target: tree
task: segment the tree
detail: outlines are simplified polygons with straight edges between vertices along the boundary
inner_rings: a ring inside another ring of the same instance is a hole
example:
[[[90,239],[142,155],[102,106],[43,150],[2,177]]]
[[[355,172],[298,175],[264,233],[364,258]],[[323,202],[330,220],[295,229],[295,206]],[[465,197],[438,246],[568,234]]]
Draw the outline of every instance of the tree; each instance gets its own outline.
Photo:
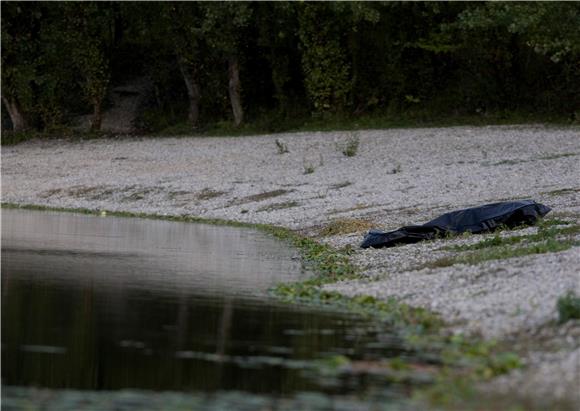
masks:
[[[302,62],[306,89],[315,110],[321,112],[330,110],[335,111],[345,107],[352,85],[350,74],[350,66],[344,52],[344,33],[333,4],[321,3],[306,3],[300,3],[298,12],[299,24],[299,35],[302,47]]]
[[[198,79],[200,67],[200,43],[202,40],[201,24],[200,20],[201,16],[199,8],[196,3],[164,3],[165,12],[161,14],[165,19],[163,22],[165,29],[169,31],[173,44],[179,69],[185,83],[189,100],[188,120],[192,128],[197,128],[199,120],[200,103],[201,93]]]
[[[53,32],[52,41],[57,42],[70,53],[71,61],[74,66],[81,74],[81,86],[84,96],[93,107],[93,113],[91,123],[91,130],[100,130],[102,121],[102,110],[110,79],[110,57],[115,43],[117,6],[113,3],[103,2],[65,2],[50,7],[59,7],[62,15]]]
[[[378,12],[367,5],[359,3],[307,3],[298,4],[299,33],[302,49],[302,61],[305,85],[312,104],[315,110],[320,112],[329,111],[342,111],[349,103],[354,85],[352,53],[353,44],[348,45],[357,39],[351,35],[357,31],[359,22],[376,23],[379,18]]]
[[[241,126],[244,117],[241,92],[240,67],[241,45],[245,28],[250,24],[253,10],[250,4],[245,2],[208,2],[203,4],[204,11],[202,29],[209,45],[220,53],[227,62],[228,72],[228,90],[235,126]]]
[[[31,126],[31,117],[34,106],[34,83],[37,76],[37,71],[39,63],[40,31],[40,24],[42,16],[42,10],[38,4],[22,4],[14,2],[3,2],[2,7],[1,23],[2,47],[2,101],[8,112],[14,131],[24,131]]]

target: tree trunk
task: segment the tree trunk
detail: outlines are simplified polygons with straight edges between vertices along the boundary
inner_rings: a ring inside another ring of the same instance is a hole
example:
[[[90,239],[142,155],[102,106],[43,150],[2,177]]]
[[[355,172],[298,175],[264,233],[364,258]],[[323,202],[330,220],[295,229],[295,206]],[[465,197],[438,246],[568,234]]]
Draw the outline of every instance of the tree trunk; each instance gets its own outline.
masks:
[[[189,110],[188,119],[191,125],[194,129],[198,127],[199,113],[199,109],[200,93],[198,84],[196,80],[196,73],[194,68],[187,65],[184,61],[180,59],[179,64],[180,70],[184,79],[186,85],[189,101]]]
[[[242,106],[240,89],[239,64],[237,57],[232,57],[228,59],[229,92],[230,99],[234,118],[234,123],[236,127],[241,125],[243,121],[243,115],[244,115]]]
[[[98,131],[101,129],[102,119],[102,100],[97,98],[96,97],[93,101],[93,117],[91,121],[91,128],[90,126],[91,131]]]
[[[18,131],[23,131],[29,128],[29,125],[25,115],[17,99],[15,98],[8,98],[2,95],[2,99],[9,114],[12,123],[13,131],[20,132]]]

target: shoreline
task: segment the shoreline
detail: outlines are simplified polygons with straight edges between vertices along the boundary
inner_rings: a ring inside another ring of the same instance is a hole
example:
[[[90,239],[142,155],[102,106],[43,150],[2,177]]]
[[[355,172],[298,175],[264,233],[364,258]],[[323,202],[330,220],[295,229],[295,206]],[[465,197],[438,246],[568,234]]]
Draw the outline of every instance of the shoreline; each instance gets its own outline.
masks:
[[[508,126],[504,127],[466,127],[292,134],[236,138],[163,138],[140,140],[69,142],[29,142],[2,150],[3,203],[35,204],[39,206],[102,210],[131,213],[193,215],[197,223],[205,219],[242,221],[234,225],[278,225],[301,236],[335,249],[350,250],[349,261],[359,267],[359,278],[324,286],[323,291],[349,296],[371,295],[379,301],[393,297],[404,303],[439,313],[453,332],[518,343],[527,367],[513,372],[488,385],[491,392],[508,392],[555,401],[576,401],[573,361],[579,355],[580,327],[577,320],[567,324],[564,334],[556,323],[555,299],[564,291],[571,288],[580,294],[580,257],[577,245],[561,251],[486,261],[472,265],[428,266],[458,253],[445,247],[472,245],[495,235],[461,237],[382,250],[359,250],[356,245],[370,226],[392,229],[405,224],[420,223],[446,211],[526,195],[555,209],[546,217],[564,220],[568,225],[577,225],[580,219],[577,177],[580,142],[575,127]],[[341,147],[356,136],[361,146],[352,158],[341,154]],[[538,227],[501,233],[501,237],[536,235]],[[289,154],[277,154],[275,140],[289,147]],[[555,272],[559,280],[550,282]],[[501,307],[513,301],[514,307]]]

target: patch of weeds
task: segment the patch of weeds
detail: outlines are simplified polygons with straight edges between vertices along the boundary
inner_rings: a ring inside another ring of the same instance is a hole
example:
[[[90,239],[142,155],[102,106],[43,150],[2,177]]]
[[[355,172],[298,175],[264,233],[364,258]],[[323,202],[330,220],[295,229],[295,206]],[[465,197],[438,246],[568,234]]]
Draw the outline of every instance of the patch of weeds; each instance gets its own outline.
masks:
[[[314,165],[310,163],[304,162],[303,165],[303,170],[304,168],[303,174],[310,174],[314,173],[315,169]]]
[[[488,163],[484,163],[481,165],[488,166],[508,165],[512,165],[530,162],[536,160],[550,160],[562,158],[566,157],[577,156],[577,153],[564,153],[562,154],[557,154],[540,157],[536,159],[529,159],[525,160],[523,159],[514,159],[502,160],[498,162],[490,164]]]
[[[39,133],[33,130],[22,131],[14,132],[16,131],[2,130],[2,137],[0,140],[0,145],[5,146],[15,145],[22,142],[33,139],[38,137]]]
[[[443,268],[448,267],[458,263],[457,259],[453,257],[450,257],[446,256],[427,263],[419,268],[419,269],[424,268],[432,268],[430,269]]]
[[[281,196],[290,192],[294,190],[290,190],[278,189],[279,190],[275,190],[262,193],[248,196],[243,198],[241,201],[242,203],[251,202],[257,202],[269,199],[276,197]]]
[[[343,155],[347,157],[355,157],[358,152],[360,141],[358,133],[351,133],[348,138],[346,142],[338,146]]]
[[[563,189],[559,189],[551,191],[545,192],[541,192],[540,194],[544,195],[555,196],[563,195],[572,194],[579,192],[580,192],[580,188],[565,188]]]
[[[178,191],[172,191],[168,193],[168,198],[173,200],[176,199],[184,197],[189,197],[193,196],[193,193],[188,191],[180,190]]]
[[[103,200],[109,198],[114,194],[115,190],[105,187],[107,186],[90,186],[89,187],[83,186],[78,186],[70,188],[67,192],[69,196],[77,198],[82,198],[92,200]]]
[[[324,305],[344,309],[366,317],[373,317],[389,328],[405,342],[405,346],[419,358],[424,358],[433,372],[430,382],[435,381],[430,387],[419,392],[430,401],[438,403],[437,394],[446,393],[453,401],[462,401],[465,397],[464,389],[453,393],[448,392],[448,387],[456,387],[458,382],[462,382],[467,390],[477,382],[504,374],[522,365],[520,359],[516,354],[503,351],[492,341],[485,341],[459,335],[450,336],[442,331],[443,322],[440,317],[424,309],[411,307],[392,299],[380,300],[370,296],[347,297],[338,293],[321,290],[318,282],[307,281],[301,283],[280,285],[274,290],[275,294],[287,301],[316,305]],[[390,368],[382,372],[387,378],[393,370],[401,372],[407,370],[407,364],[399,364],[395,361]],[[348,357],[337,359],[339,366],[349,361],[354,364]]]
[[[133,193],[125,197],[121,200],[126,202],[129,201],[138,201],[143,199],[149,194],[158,192],[158,188],[145,188],[138,190]],[[131,187],[127,187],[124,191],[129,191],[135,189],[135,186],[129,186]]]
[[[460,263],[464,264],[475,265],[486,261],[493,260],[506,259],[537,254],[541,254],[564,251],[572,247],[580,245],[580,241],[572,240],[559,240],[550,238],[545,241],[537,243],[533,243],[522,247],[511,247],[508,245],[499,246],[495,245],[485,248],[478,249],[467,254],[454,257],[444,257],[429,263],[425,266],[432,267],[444,267]]]
[[[390,173],[388,174],[397,174],[401,172],[402,170],[401,166],[399,163],[398,165],[391,169]]]
[[[465,251],[480,250],[489,248],[506,246],[518,244],[523,242],[528,243],[535,243],[554,239],[559,236],[574,235],[580,233],[580,225],[573,225],[561,228],[556,226],[573,224],[571,222],[557,219],[542,221],[539,225],[539,229],[537,233],[528,235],[501,237],[498,233],[493,237],[488,238],[474,244],[452,246],[446,248],[455,251]]]
[[[502,160],[498,162],[490,164],[484,164],[487,165],[495,166],[504,165],[515,165],[517,164],[529,162],[531,160],[513,159],[509,159],[507,160]]]
[[[352,207],[351,207],[344,209],[335,209],[330,211],[325,214],[330,215],[331,215],[348,212],[366,209],[371,208],[376,206],[376,204],[367,204],[359,203]]]
[[[410,327],[409,331],[423,333],[428,331],[437,332],[444,323],[439,316],[421,308],[411,307],[396,301],[395,299],[381,300],[371,296],[365,295],[350,297],[345,296],[337,292],[321,290],[320,285],[330,282],[327,278],[304,281],[300,283],[282,284],[274,288],[273,293],[287,301],[318,305],[329,305],[365,316],[375,316],[393,326]]]
[[[209,188],[205,188],[197,194],[196,197],[199,200],[207,200],[215,198],[221,196],[225,194],[225,192],[221,191],[214,190]]]
[[[300,205],[301,204],[296,201],[289,201],[287,202],[277,203],[258,208],[255,212],[266,212],[278,210],[291,208],[296,207]]]
[[[537,158],[540,160],[550,160],[568,157],[576,156],[579,154],[577,153],[563,153],[559,154],[554,154],[541,157]]]
[[[570,320],[580,320],[580,297],[576,295],[573,291],[569,291],[558,299],[557,304],[558,315],[559,319],[559,323],[562,324]]]
[[[280,155],[287,153],[289,153],[289,151],[287,146],[285,143],[278,139],[276,139],[275,142],[277,149],[277,153]]]
[[[444,355],[443,360],[445,364],[454,364],[469,363],[474,369],[477,376],[485,379],[489,379],[509,372],[522,366],[521,360],[517,354],[510,352],[500,352],[496,342],[494,341],[475,341],[462,335],[455,335],[450,338],[448,347],[443,353]]]
[[[46,198],[51,197],[55,195],[63,193],[64,190],[61,188],[55,188],[57,189],[52,189],[44,191],[40,194],[39,195],[40,198]]]
[[[358,219],[353,219],[346,218],[342,219],[337,219],[331,222],[319,232],[321,236],[331,236],[335,235],[352,233],[357,232],[361,232],[369,229],[372,227],[372,223],[366,220]]]
[[[344,182],[333,184],[328,187],[331,189],[338,190],[349,186],[352,185],[352,182],[348,181],[344,181]]]
[[[136,201],[144,199],[146,195],[151,191],[149,190],[143,190],[134,193],[128,196],[124,197],[122,201]]]
[[[551,218],[549,219],[541,219],[537,224],[537,225],[540,229],[549,227],[553,226],[570,225],[574,224],[574,222],[569,220],[565,220],[558,218]]]
[[[445,409],[480,409],[481,393],[474,389],[475,384],[483,380],[488,380],[522,367],[522,362],[519,356],[515,353],[503,351],[496,342],[478,340],[460,335],[454,335],[448,339],[441,353],[443,360],[443,364],[439,372],[436,382],[429,387],[418,392],[413,396],[417,399],[436,405],[444,406]]]
[[[448,267],[457,264],[468,264],[473,265],[490,260],[505,259],[530,255],[563,251],[580,244],[574,237],[580,233],[580,225],[565,220],[555,219],[541,220],[538,224],[538,231],[533,234],[502,237],[498,234],[473,244],[449,246],[443,249],[468,253],[456,256],[447,256],[427,263],[421,267],[436,268]]]

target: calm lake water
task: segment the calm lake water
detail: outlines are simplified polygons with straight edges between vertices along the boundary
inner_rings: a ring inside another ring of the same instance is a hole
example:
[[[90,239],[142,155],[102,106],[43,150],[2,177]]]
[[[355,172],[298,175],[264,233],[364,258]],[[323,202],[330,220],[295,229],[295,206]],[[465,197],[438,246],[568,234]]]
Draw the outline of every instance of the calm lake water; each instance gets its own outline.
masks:
[[[268,296],[267,289],[279,282],[301,280],[312,274],[305,271],[296,251],[269,236],[253,230],[197,224],[8,209],[2,211],[2,409],[107,410],[246,409],[403,409],[409,387],[365,374],[332,372],[343,355],[352,360],[371,361],[386,357],[411,356],[389,330],[349,313],[282,303]]]

